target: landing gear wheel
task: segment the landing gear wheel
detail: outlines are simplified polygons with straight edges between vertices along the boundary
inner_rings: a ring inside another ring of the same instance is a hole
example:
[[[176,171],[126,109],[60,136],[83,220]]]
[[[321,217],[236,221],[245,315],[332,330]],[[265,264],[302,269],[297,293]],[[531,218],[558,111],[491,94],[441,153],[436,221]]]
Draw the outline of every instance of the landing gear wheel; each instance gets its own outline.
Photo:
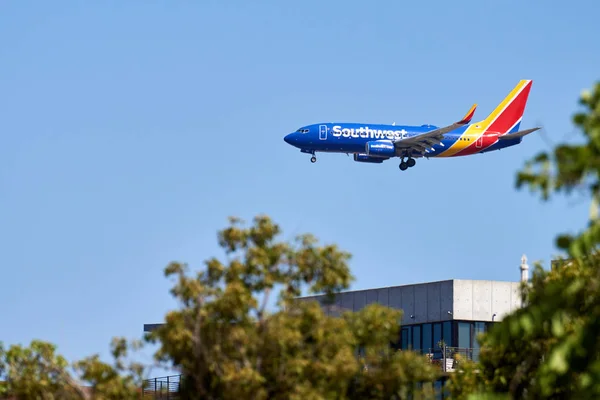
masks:
[[[410,168],[415,166],[416,162],[416,160],[412,158],[409,158],[407,162],[408,167]]]
[[[315,163],[317,160],[315,156],[312,156],[310,160],[312,162],[310,163]]]
[[[405,171],[408,167],[407,163],[403,161],[402,161],[399,166],[400,170]]]

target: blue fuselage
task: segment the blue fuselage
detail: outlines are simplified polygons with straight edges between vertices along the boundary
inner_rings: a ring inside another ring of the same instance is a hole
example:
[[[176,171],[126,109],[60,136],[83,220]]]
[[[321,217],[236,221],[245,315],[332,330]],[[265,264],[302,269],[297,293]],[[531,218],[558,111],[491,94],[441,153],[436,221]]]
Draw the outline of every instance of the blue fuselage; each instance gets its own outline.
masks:
[[[376,141],[389,142],[399,139],[405,139],[422,134],[437,128],[436,126],[428,125],[417,126],[350,123],[322,123],[305,126],[292,133],[288,134],[284,139],[287,143],[298,148],[307,153],[321,152],[340,153],[364,153],[367,143]],[[467,125],[445,134],[441,144],[433,144],[424,157],[437,157],[467,155],[492,151],[520,144],[522,138],[518,138],[499,141],[496,135],[471,135],[468,129],[470,125]],[[399,156],[422,157],[422,153],[413,150],[412,154],[403,154],[399,153],[391,156]],[[519,123],[510,131],[514,132],[518,130]],[[451,152],[447,151],[452,148]]]

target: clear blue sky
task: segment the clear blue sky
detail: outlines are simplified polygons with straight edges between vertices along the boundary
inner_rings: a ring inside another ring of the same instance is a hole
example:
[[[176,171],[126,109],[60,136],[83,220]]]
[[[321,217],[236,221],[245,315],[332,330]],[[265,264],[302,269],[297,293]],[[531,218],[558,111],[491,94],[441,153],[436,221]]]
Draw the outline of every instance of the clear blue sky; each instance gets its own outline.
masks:
[[[515,174],[527,158],[568,136],[580,91],[600,78],[598,10],[597,1],[543,2],[379,2],[305,1],[298,3],[267,1],[144,2],[140,1],[52,2],[20,0],[0,4],[0,256],[2,268],[0,339],[9,344],[41,338],[55,342],[69,359],[107,350],[111,336],[141,337],[143,323],[159,322],[173,305],[162,270],[170,260],[187,261],[198,269],[205,258],[221,254],[214,236],[232,214],[248,219],[265,212],[280,222],[287,236],[308,231],[353,253],[354,289],[454,278],[517,280],[520,254],[547,262],[555,252],[553,238],[557,232],[578,230],[586,221],[589,204],[576,198],[544,204],[535,196],[514,189]],[[283,136],[305,124],[335,120],[440,125],[455,121],[475,102],[480,104],[475,118],[484,118],[521,78],[534,81],[522,128],[542,123],[547,131],[528,136],[520,146],[499,152],[465,158],[418,161],[416,168],[401,173],[395,161],[377,165],[357,164],[344,155],[320,155],[317,164],[283,141]]]

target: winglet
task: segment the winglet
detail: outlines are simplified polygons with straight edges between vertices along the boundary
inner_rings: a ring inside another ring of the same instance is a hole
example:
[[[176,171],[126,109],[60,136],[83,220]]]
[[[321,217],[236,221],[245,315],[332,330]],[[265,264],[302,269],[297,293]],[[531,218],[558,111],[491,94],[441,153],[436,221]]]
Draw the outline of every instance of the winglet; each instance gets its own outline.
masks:
[[[474,104],[464,117],[459,122],[458,120],[457,124],[462,124],[462,125],[470,123],[474,115],[475,111],[477,107],[477,104]]]

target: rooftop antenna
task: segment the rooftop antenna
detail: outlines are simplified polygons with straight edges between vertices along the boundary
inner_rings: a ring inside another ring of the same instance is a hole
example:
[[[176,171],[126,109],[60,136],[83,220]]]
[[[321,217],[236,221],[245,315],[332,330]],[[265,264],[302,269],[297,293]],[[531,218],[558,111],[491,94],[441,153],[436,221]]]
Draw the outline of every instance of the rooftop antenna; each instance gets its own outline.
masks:
[[[525,254],[523,254],[521,258],[521,263],[520,267],[521,273],[521,281],[526,283],[529,279],[529,275],[528,273],[529,267],[527,263],[527,258]]]

